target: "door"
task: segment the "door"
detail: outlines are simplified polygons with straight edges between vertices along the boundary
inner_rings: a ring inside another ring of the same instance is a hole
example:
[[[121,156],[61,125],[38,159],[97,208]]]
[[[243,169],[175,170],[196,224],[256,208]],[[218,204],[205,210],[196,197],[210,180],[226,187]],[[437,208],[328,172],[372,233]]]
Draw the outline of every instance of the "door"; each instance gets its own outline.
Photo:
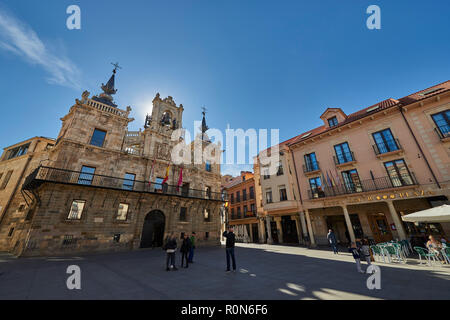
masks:
[[[290,216],[283,216],[282,219],[283,243],[298,243],[298,238],[296,225],[295,220],[292,220]]]
[[[271,232],[273,243],[277,243],[279,242],[278,235],[277,226],[276,222],[272,221],[270,222],[271,228]]]
[[[143,227],[142,231],[140,248],[162,247],[163,242],[165,223],[165,217],[163,213],[158,210],[154,210],[149,213],[145,218]]]
[[[258,224],[251,224],[253,237],[253,243],[259,243],[259,235]]]
[[[369,220],[371,229],[373,233],[374,240],[378,243],[391,241],[393,238],[389,225],[385,216],[381,213],[377,214],[375,214],[369,215]]]

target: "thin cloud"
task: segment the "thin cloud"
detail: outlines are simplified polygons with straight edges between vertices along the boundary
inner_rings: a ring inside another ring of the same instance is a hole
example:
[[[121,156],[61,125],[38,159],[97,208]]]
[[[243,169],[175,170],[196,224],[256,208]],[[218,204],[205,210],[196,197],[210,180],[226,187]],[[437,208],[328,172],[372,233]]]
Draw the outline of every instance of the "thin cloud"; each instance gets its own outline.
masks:
[[[49,75],[47,81],[52,84],[56,84],[76,89],[80,89],[79,75],[80,73],[76,65],[63,55],[59,56],[52,52],[38,36],[34,30],[30,27],[13,16],[7,13],[0,8],[0,50],[12,53],[22,58],[30,64],[41,66]]]

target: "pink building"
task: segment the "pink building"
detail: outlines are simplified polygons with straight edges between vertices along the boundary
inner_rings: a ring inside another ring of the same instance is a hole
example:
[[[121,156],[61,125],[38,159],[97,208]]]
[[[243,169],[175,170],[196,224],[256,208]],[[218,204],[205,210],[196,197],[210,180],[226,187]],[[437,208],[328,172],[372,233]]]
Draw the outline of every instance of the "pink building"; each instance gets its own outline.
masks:
[[[412,239],[414,244],[423,245],[423,235],[433,234],[450,237],[450,224],[416,224],[402,222],[401,216],[448,202],[450,190],[450,80],[432,87],[399,99],[388,99],[347,116],[341,108],[329,108],[319,117],[324,121],[324,125],[300,135],[288,145],[296,168],[296,175],[301,197],[300,204],[305,213],[308,231],[312,245],[327,243],[326,236],[329,228],[333,228],[339,241],[344,244],[364,236],[379,242],[395,239]]]

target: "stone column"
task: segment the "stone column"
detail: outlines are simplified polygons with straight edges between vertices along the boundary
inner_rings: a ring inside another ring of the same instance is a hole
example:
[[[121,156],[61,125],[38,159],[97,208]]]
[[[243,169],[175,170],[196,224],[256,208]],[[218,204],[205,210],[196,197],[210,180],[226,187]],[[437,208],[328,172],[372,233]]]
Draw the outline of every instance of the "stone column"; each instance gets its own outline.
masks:
[[[348,231],[350,236],[351,242],[356,242],[356,239],[354,233],[353,226],[352,226],[350,217],[348,211],[347,206],[343,205],[345,206],[342,206]]]
[[[404,229],[403,225],[397,213],[392,200],[388,200],[390,201],[386,201],[387,204],[392,218],[394,223],[397,230],[398,235],[401,241],[407,239],[405,230]]]
[[[278,243],[281,244],[283,243],[283,233],[281,221],[281,217],[275,217],[274,219],[276,223],[277,227],[278,239]]]
[[[291,219],[295,221],[296,227],[298,238],[298,243],[301,244],[302,242],[302,236],[301,238],[302,233],[300,232],[302,232],[299,219],[301,219],[297,216],[291,216]]]
[[[253,230],[251,222],[249,225],[248,223],[249,228],[250,238],[250,243],[253,243]]]
[[[271,218],[268,214],[266,217],[267,236],[267,243],[269,244],[273,244],[273,241],[271,233]]]
[[[264,219],[263,221],[262,219],[258,221],[259,239],[259,243],[264,243],[266,241],[266,237],[264,225]]]
[[[309,210],[305,210],[305,213],[306,219],[309,235],[311,246],[312,247],[316,247],[316,243],[314,237],[311,221],[310,217]]]
[[[303,212],[304,211],[300,212],[300,218],[302,229],[303,235],[307,235],[308,233],[306,223],[305,217],[305,213]]]

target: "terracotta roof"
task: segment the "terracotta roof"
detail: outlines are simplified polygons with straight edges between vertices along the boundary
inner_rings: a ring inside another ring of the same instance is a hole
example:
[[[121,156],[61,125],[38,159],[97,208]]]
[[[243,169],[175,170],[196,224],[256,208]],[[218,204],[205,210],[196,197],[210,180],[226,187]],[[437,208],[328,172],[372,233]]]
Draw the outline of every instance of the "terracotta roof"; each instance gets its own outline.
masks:
[[[412,104],[413,103],[430,97],[444,92],[448,90],[450,90],[450,80],[448,80],[442,83],[423,90],[417,92],[407,96],[399,99],[403,106],[404,105]]]
[[[292,145],[325,132],[347,124],[382,110],[397,106],[400,104],[404,106],[446,91],[450,90],[450,80],[442,83],[420,91],[397,100],[392,98],[387,99],[378,103],[358,111],[349,115],[344,121],[333,127],[329,128],[322,126],[316,128],[299,135],[287,141],[291,141],[287,145]]]

